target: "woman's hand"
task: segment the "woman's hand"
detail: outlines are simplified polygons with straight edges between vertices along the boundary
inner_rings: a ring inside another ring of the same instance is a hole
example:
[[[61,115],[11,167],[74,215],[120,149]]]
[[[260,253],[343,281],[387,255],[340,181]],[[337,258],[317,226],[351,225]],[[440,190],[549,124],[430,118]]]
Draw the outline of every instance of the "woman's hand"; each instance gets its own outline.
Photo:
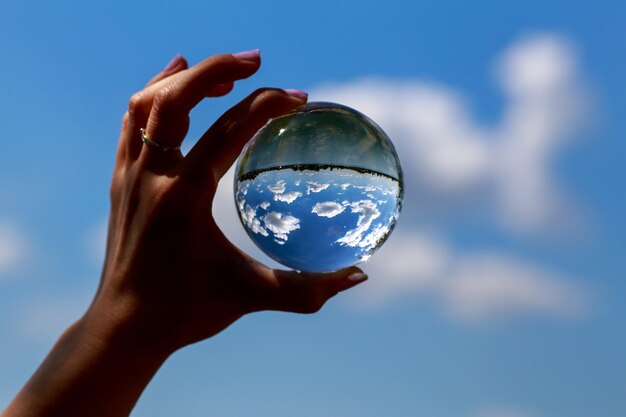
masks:
[[[234,161],[251,135],[268,121],[306,102],[306,94],[297,90],[259,89],[227,112],[210,127],[186,157],[177,150],[188,131],[190,110],[206,97],[223,96],[232,90],[235,81],[252,76],[261,65],[258,50],[213,56],[189,69],[183,57],[178,56],[141,91],[133,95],[123,121],[111,187],[111,206],[106,257],[98,291],[86,314],[65,332],[42,365],[2,416],[127,416],[145,386],[165,359],[177,349],[216,334],[247,313],[268,309],[307,313],[315,312],[332,296],[365,280],[366,276],[356,267],[330,274],[304,274],[270,269],[252,259],[230,243],[217,226],[212,215],[212,204],[218,182]],[[155,142],[175,150],[164,150],[142,143],[141,128]]]
[[[165,343],[172,349],[212,336],[246,313],[267,309],[309,313],[317,311],[332,295],[363,280],[365,276],[356,268],[332,274],[314,276],[292,272],[272,270],[253,260],[230,243],[219,229],[212,216],[212,203],[219,180],[233,163],[252,134],[268,121],[306,102],[306,94],[296,90],[263,89],[257,90],[222,116],[203,136],[185,158],[179,151],[166,151],[142,144],[140,129],[145,126],[147,136],[157,143],[170,147],[179,147],[188,131],[189,111],[204,98],[227,94],[237,80],[249,77],[258,70],[261,61],[257,50],[240,54],[214,56],[187,70],[182,58],[175,72],[158,76],[143,90],[132,97],[123,124],[111,190],[111,212],[107,252],[101,287],[92,308],[98,312],[113,311],[156,343]]]

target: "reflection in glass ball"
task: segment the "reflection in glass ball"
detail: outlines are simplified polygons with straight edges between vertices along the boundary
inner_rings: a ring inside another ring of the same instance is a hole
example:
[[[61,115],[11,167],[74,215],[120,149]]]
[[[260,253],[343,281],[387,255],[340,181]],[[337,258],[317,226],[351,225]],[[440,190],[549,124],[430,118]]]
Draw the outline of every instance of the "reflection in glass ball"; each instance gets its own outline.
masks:
[[[397,154],[387,135],[369,118],[348,107],[332,103],[309,103],[290,113],[272,120],[257,132],[244,149],[237,164],[235,175],[235,200],[241,222],[254,243],[269,256],[287,267],[306,272],[330,272],[356,264],[369,258],[385,241],[395,226],[401,208],[403,193],[402,172]]]

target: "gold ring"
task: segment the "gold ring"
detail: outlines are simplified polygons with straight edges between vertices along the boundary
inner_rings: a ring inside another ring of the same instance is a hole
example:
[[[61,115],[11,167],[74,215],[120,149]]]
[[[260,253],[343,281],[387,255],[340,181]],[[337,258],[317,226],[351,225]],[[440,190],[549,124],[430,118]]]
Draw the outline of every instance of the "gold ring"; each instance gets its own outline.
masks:
[[[178,151],[180,148],[180,146],[175,146],[175,147],[163,145],[158,143],[154,141],[146,135],[145,130],[146,129],[142,128],[140,130],[143,143],[150,147],[157,150],[164,151]]]

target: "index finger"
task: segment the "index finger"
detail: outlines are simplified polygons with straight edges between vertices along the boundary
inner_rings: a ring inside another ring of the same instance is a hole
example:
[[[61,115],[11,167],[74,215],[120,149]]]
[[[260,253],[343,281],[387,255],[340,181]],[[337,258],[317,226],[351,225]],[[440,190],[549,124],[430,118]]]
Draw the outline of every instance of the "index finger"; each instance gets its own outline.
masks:
[[[155,93],[146,128],[146,134],[155,141],[166,146],[174,147],[179,146],[187,132],[189,124],[188,114],[209,92],[214,90],[217,86],[231,83],[237,80],[249,77],[257,71],[260,65],[260,57],[259,50],[242,53],[218,55],[211,57],[189,69],[183,73],[179,73],[171,82],[166,84]]]
[[[177,54],[167,65],[164,69],[152,78],[146,85],[146,87],[153,85],[169,76],[179,72],[188,68],[188,63],[186,59],[181,55]]]

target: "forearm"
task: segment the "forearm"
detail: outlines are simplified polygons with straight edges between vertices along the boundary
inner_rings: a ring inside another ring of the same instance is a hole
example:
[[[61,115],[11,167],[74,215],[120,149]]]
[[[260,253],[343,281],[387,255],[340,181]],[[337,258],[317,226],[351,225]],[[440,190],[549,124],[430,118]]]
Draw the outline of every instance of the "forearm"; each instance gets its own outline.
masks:
[[[3,413],[0,417],[73,416],[128,416],[144,389],[168,355],[150,347],[129,329],[116,324],[102,323],[100,317],[96,320],[89,313],[65,331],[37,371]]]

